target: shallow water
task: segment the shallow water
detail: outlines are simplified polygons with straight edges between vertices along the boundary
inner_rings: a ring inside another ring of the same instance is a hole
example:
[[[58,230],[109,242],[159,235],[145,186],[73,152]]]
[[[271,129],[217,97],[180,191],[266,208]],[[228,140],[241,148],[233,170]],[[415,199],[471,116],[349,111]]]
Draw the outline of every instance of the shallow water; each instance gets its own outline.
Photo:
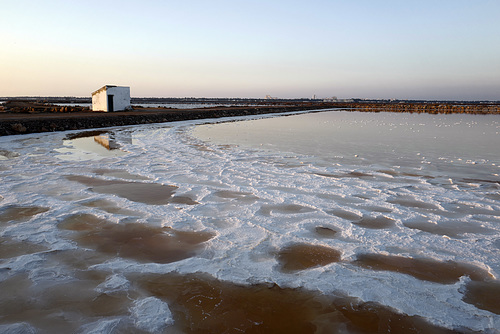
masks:
[[[215,333],[279,331],[309,333],[461,332],[480,331],[494,333],[500,326],[499,300],[500,236],[499,121],[496,116],[323,112],[216,124],[186,122],[107,129],[99,133],[57,133],[0,137],[0,179],[0,331],[179,333],[211,332]],[[103,135],[114,143],[108,144],[94,137]]]

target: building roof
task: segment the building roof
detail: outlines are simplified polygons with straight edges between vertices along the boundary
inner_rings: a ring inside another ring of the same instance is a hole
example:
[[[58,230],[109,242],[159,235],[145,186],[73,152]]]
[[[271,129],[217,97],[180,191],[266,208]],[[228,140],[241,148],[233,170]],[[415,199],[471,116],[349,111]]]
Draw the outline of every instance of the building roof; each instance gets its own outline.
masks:
[[[126,88],[130,88],[126,86],[107,85],[104,85],[104,86],[93,92],[92,93],[91,95],[94,95],[104,90],[104,91],[108,89],[109,88],[119,87]]]

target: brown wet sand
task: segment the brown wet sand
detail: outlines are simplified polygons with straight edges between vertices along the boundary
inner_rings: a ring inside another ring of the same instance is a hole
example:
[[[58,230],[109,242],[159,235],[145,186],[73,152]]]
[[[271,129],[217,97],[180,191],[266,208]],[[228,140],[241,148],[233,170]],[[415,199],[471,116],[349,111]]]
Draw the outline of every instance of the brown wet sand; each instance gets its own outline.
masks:
[[[351,222],[354,224],[365,228],[376,229],[381,229],[390,228],[395,226],[395,220],[392,219],[384,216],[380,216],[374,217],[364,216],[366,217],[363,217],[358,221]]]
[[[4,208],[0,211],[0,227],[4,223],[11,221],[15,221],[19,222],[26,221],[30,219],[34,216],[41,213],[46,212],[50,209],[45,207],[29,206],[24,206],[12,205]]]
[[[410,275],[418,279],[428,281],[444,284],[452,284],[458,282],[461,276],[468,276],[473,280],[487,280],[493,278],[487,271],[474,265],[449,261],[444,262],[425,258],[409,258],[405,257],[376,254],[359,254],[353,264],[365,268],[375,270],[391,271]]]
[[[0,303],[0,325],[23,322],[43,332],[75,333],[81,331],[81,327],[93,321],[118,319],[115,330],[120,333],[145,333],[134,326],[130,313],[135,301],[152,296],[168,304],[174,319],[174,324],[160,329],[158,333],[306,333],[437,333],[458,333],[459,329],[453,331],[430,324],[420,317],[402,314],[376,303],[366,303],[350,297],[328,295],[299,289],[282,288],[276,285],[261,284],[245,286],[220,281],[204,274],[132,274],[125,276],[129,284],[128,290],[104,291],[98,288],[113,273],[98,271],[83,271],[70,281],[33,283],[26,274],[19,274],[0,282],[3,297]],[[72,264],[72,258],[78,255],[71,251],[52,255],[56,261],[67,257],[66,262]]]
[[[335,249],[319,245],[301,244],[293,244],[280,250],[277,257],[283,272],[298,271],[320,266],[324,266],[333,262],[339,262],[341,259],[341,252]]]
[[[102,199],[98,199],[94,200],[86,201],[79,203],[82,205],[87,207],[96,208],[105,211],[105,212],[119,214],[128,216],[130,217],[139,216],[143,215],[141,213],[117,206],[114,202],[108,200]]]
[[[30,254],[48,250],[48,248],[42,245],[36,244],[31,243],[26,241],[20,241],[7,237],[0,237],[0,259],[4,259]]]
[[[175,322],[174,326],[185,333],[355,333],[452,333],[453,331],[431,325],[418,317],[413,317],[395,312],[389,308],[373,303],[364,303],[351,297],[328,296],[319,293],[297,289],[282,288],[276,285],[259,284],[250,286],[243,286],[219,281],[207,276],[196,274],[184,275],[169,274],[165,275],[142,275],[133,279],[148,293],[167,302],[174,316]]]
[[[463,300],[466,302],[474,305],[478,308],[486,310],[496,314],[500,315],[500,281],[472,281],[467,284],[465,294]]]
[[[216,235],[206,231],[184,231],[135,223],[114,223],[90,214],[81,213],[67,216],[57,224],[64,236],[71,239],[83,247],[77,250],[51,251],[47,247],[8,237],[0,237],[0,261],[23,255],[39,253],[55,267],[69,269],[65,273],[71,272],[71,279],[64,281],[43,280],[35,283],[26,273],[15,274],[0,281],[0,325],[19,322],[24,322],[48,332],[78,332],[84,326],[96,319],[114,317],[121,319],[117,326],[119,332],[140,333],[129,316],[135,300],[151,296],[161,299],[169,305],[175,320],[173,327],[165,328],[164,332],[193,333],[232,333],[236,332],[259,333],[265,332],[288,333],[436,333],[471,332],[460,328],[449,330],[431,325],[421,318],[402,314],[379,304],[362,302],[354,298],[263,284],[244,286],[223,282],[202,274],[127,274],[131,287],[121,291],[103,291],[98,288],[112,273],[89,270],[90,266],[120,257],[146,263],[170,263],[197,256]],[[342,252],[334,248],[298,242],[282,248],[274,254],[278,263],[277,269],[289,275],[339,262],[372,270],[391,271],[412,276],[418,279],[443,284],[454,284],[464,275],[472,279],[462,287],[463,301],[484,310],[499,314],[500,283],[485,270],[470,264],[448,261],[377,254],[361,254],[352,262],[342,262]],[[146,190],[164,195],[164,204],[169,203],[177,187],[144,182],[112,180],[82,176],[69,176],[68,178],[91,187],[103,187],[101,191],[125,197],[130,187],[153,187]],[[0,210],[0,227],[27,221],[50,210],[44,207],[11,205]],[[357,217],[363,228],[385,228],[393,225],[393,221],[383,217]],[[111,201],[91,200],[80,204],[114,212],[124,211]],[[342,232],[337,228],[318,225],[314,230],[318,238],[334,238]],[[219,191],[216,196],[222,198],[255,201],[255,197],[250,193]],[[265,207],[270,212],[293,214],[303,212],[305,207],[294,205]],[[102,176],[126,177],[132,180],[148,180],[119,171],[99,169],[93,172]],[[331,214],[355,219],[352,212],[335,210]],[[421,203],[406,199],[406,205],[421,207]],[[140,195],[135,201],[145,201],[145,197]]]
[[[135,301],[154,296],[167,304],[174,317],[174,325],[159,331],[165,333],[405,333],[444,333],[471,332],[458,328],[448,330],[428,323],[420,317],[401,314],[388,307],[342,295],[325,295],[318,292],[280,287],[276,285],[260,284],[244,286],[218,280],[205,274],[163,274],[135,273],[123,274],[125,289],[99,289],[115,273],[88,269],[93,265],[118,257],[133,259],[143,263],[169,263],[195,256],[201,252],[216,234],[205,231],[183,231],[136,223],[114,223],[90,214],[82,213],[67,216],[57,223],[63,235],[77,242],[83,248],[59,251],[51,251],[43,247],[7,238],[0,239],[0,260],[19,255],[42,252],[48,268],[57,268],[57,272],[71,275],[64,280],[51,278],[35,282],[25,273],[14,274],[0,281],[0,325],[22,322],[46,332],[79,332],[83,326],[99,319],[119,319],[115,329],[121,333],[142,333],[135,327],[130,313]],[[443,284],[455,283],[464,274],[473,280],[464,287],[464,301],[497,314],[500,312],[497,303],[500,285],[486,270],[467,264],[375,254],[359,255],[352,264],[371,270],[388,270]],[[342,251],[319,245],[298,243],[286,246],[275,254],[281,271],[289,275],[341,261]],[[44,212],[39,208],[11,207],[10,212],[4,212],[4,221],[11,223]],[[338,231],[320,225],[316,230],[318,237],[333,237]],[[231,197],[233,193],[222,193]]]
[[[66,218],[57,225],[62,229],[77,232],[72,238],[82,246],[89,247],[103,253],[126,258],[131,258],[143,262],[167,263],[174,262],[194,256],[204,249],[204,243],[214,237],[214,233],[206,232],[181,231],[166,227],[156,227],[145,224],[135,223],[116,224],[89,214],[74,214]]]
[[[77,182],[90,187],[91,190],[98,193],[108,194],[112,194],[137,202],[154,205],[164,205],[169,203],[173,203],[191,205],[199,204],[187,196],[174,196],[175,192],[178,188],[177,186],[166,185],[154,183],[140,182],[136,182],[121,180],[108,180],[76,175],[69,175],[65,177],[69,180]]]

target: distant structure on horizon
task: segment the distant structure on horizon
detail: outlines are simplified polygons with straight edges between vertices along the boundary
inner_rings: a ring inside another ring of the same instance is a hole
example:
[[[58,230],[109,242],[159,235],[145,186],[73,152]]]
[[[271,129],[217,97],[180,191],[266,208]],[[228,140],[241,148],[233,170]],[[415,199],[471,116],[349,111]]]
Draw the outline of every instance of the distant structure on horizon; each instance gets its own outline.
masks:
[[[109,85],[105,85],[92,93],[92,111],[98,111],[109,112],[126,110],[131,109],[130,94],[130,87]]]
[[[274,97],[270,95],[266,95],[265,98],[267,100],[273,100],[278,99],[278,97]]]
[[[331,97],[329,97],[324,99],[323,101],[326,102],[339,102],[339,99],[335,96]]]

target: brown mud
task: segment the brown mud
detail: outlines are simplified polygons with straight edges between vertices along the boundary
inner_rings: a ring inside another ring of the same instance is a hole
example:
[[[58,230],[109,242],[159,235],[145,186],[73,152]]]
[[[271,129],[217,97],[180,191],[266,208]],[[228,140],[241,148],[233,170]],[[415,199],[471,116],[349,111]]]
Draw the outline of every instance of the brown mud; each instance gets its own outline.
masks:
[[[165,333],[421,333],[471,333],[468,329],[456,328],[450,330],[433,325],[418,316],[410,316],[376,303],[363,301],[349,296],[281,287],[275,284],[242,285],[221,281],[203,273],[189,274],[169,273],[165,274],[131,273],[122,275],[125,287],[105,288],[105,283],[113,273],[89,269],[93,265],[118,257],[133,259],[143,263],[170,263],[198,255],[216,235],[207,231],[184,231],[138,223],[114,223],[90,214],[81,213],[67,216],[59,221],[58,226],[63,234],[80,245],[81,249],[50,251],[44,247],[4,237],[0,239],[0,260],[31,253],[43,252],[48,268],[58,268],[63,273],[74,272],[70,280],[40,280],[36,283],[25,273],[13,274],[0,281],[0,315],[0,324],[22,323],[45,332],[79,332],[92,321],[106,317],[119,320],[113,325],[118,332],[142,333],[134,325],[131,313],[135,302],[145,297],[155,297],[166,303],[172,313],[174,324],[159,331]],[[418,279],[443,284],[454,284],[463,276],[467,276],[471,279],[461,290],[463,301],[499,315],[498,300],[500,284],[488,271],[470,264],[422,258],[410,258],[377,254],[360,254],[355,261],[343,261],[341,250],[319,245],[297,243],[285,246],[274,254],[280,270],[290,275],[299,275],[301,271],[319,267],[338,262],[371,270],[391,271],[409,275]],[[10,207],[2,212],[4,222],[23,221],[44,212],[45,208],[33,207]],[[329,227],[318,226],[315,231],[319,236],[332,237],[339,232]],[[247,193],[221,192],[221,195],[233,198]]]
[[[57,225],[61,229],[75,232],[73,236],[74,240],[83,246],[92,248],[108,255],[134,259],[143,262],[166,263],[174,262],[194,256],[204,249],[204,243],[214,237],[212,233],[203,231],[199,232],[175,230],[167,227],[156,227],[138,223],[116,224],[89,214],[76,214],[67,217]]]
[[[460,277],[464,276],[468,276],[474,281],[494,279],[490,273],[483,269],[470,264],[448,261],[444,262],[426,258],[409,258],[398,256],[393,256],[377,254],[360,254],[352,264],[368,269],[375,270],[396,272],[410,275],[420,280],[429,281],[444,284],[453,284],[459,281]]]
[[[278,261],[281,266],[281,271],[286,272],[298,271],[321,266],[324,266],[331,263],[341,261],[341,252],[335,249],[319,245],[301,244],[294,244],[280,250],[277,256]]]
[[[496,314],[500,315],[500,281],[496,280],[492,280],[490,281],[472,281],[467,284],[466,291],[463,300],[466,302],[474,305],[478,308],[486,310]]]
[[[49,211],[49,208],[44,207],[30,206],[25,206],[12,205],[4,207],[0,211],[0,226],[11,221],[15,221],[19,222],[26,221],[30,219],[35,215]]]
[[[298,289],[282,288],[276,285],[259,284],[250,286],[242,286],[217,280],[197,274],[184,275],[174,274],[165,275],[142,275],[134,279],[149,294],[167,302],[175,320],[174,326],[179,332],[188,333],[348,333],[454,333],[458,331],[452,331],[429,324],[421,318],[398,313],[387,307],[374,303],[365,303],[351,297],[335,296],[327,296],[320,293]]]
[[[282,288],[277,285],[261,284],[246,286],[220,281],[203,274],[131,274],[126,277],[129,284],[128,290],[104,291],[99,287],[111,273],[96,271],[87,271],[70,281],[33,283],[26,274],[18,274],[0,282],[3,299],[0,303],[1,324],[24,324],[24,330],[10,331],[17,333],[29,333],[37,331],[43,333],[67,333],[88,332],[83,330],[90,322],[102,319],[115,321],[113,332],[126,333],[146,333],[135,326],[130,314],[134,301],[150,295],[168,304],[174,320],[173,325],[157,328],[155,332],[162,333],[317,333],[427,333],[432,334],[469,332],[458,328],[451,330],[430,324],[420,317],[406,315],[376,303],[363,302],[353,297],[328,295],[301,289]],[[73,258],[71,254],[64,254],[70,264]],[[63,254],[53,254],[59,257]]]
[[[69,175],[65,177],[69,180],[77,182],[90,187],[91,190],[97,193],[110,194],[116,195],[127,199],[131,201],[154,205],[164,205],[169,203],[173,203],[191,205],[199,204],[190,198],[185,196],[174,196],[177,186],[166,185],[154,183],[135,182],[120,180],[107,180],[76,175]]]

